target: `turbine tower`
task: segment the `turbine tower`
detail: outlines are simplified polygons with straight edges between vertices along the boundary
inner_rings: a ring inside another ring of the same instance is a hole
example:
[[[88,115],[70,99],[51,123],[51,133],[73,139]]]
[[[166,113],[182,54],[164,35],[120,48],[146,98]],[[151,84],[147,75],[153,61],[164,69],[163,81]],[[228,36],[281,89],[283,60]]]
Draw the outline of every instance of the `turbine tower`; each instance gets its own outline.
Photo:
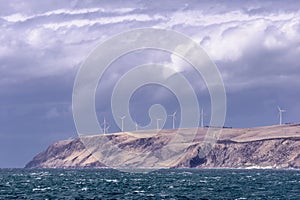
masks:
[[[159,130],[159,121],[163,119],[159,119],[158,117],[157,122],[157,130]]]
[[[136,121],[135,124],[135,130],[138,131],[138,125]]]
[[[176,115],[177,111],[176,111],[171,115],[168,116],[172,117],[172,128],[175,129],[175,123]]]
[[[279,116],[279,125],[282,125],[282,114],[287,111],[282,109],[278,106]]]
[[[126,117],[127,116],[118,117],[121,119],[121,132],[124,132],[124,120]]]
[[[103,125],[102,123],[103,127],[103,132],[104,134],[108,133],[108,129],[111,127],[106,125],[108,125],[104,116]]]
[[[201,112],[201,128],[204,128],[204,112],[202,107]]]
[[[110,126],[109,124],[106,128],[105,132],[107,133],[105,134],[109,133],[108,130],[110,127]]]

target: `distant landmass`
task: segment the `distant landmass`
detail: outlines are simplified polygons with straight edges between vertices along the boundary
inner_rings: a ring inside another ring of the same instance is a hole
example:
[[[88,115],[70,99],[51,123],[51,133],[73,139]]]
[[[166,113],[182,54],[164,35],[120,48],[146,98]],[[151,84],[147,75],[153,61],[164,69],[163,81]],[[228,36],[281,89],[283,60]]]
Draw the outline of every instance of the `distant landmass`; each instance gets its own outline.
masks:
[[[203,157],[199,157],[199,153],[203,147],[203,140],[206,134],[207,128],[198,128],[196,138],[191,142],[185,142],[182,139],[182,144],[178,144],[186,147],[176,159],[172,160],[172,156],[165,164],[164,167],[169,168],[300,168],[300,124],[288,124],[290,125],[273,126],[253,128],[223,128],[218,140],[209,153]],[[106,167],[104,159],[117,160],[120,166],[124,166],[128,163],[135,161],[133,155],[124,156],[125,154],[112,153],[110,158],[103,157],[101,162],[84,145],[82,138],[76,138],[56,142],[51,145],[44,151],[35,156],[25,167],[28,168],[97,168]],[[163,130],[156,134],[150,131],[126,132],[103,135],[88,136],[84,139],[87,141],[94,141],[95,146],[101,138],[106,137],[106,140],[113,144],[125,152],[129,152],[142,153],[156,151],[164,147],[171,139],[175,131],[183,138],[196,130],[192,129],[167,130]],[[104,146],[94,147],[95,152]],[[152,160],[153,166],[156,166],[155,160]]]

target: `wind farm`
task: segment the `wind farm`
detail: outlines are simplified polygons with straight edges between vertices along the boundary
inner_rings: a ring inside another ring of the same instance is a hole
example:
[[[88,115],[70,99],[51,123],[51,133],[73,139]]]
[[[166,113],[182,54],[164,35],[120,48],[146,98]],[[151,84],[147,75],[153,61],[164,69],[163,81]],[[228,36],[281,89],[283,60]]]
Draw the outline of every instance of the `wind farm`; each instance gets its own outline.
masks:
[[[169,130],[176,129],[176,123],[178,127],[180,124],[180,118],[177,118],[178,113],[179,112],[175,111],[170,114],[167,115],[167,120],[169,119],[168,127],[164,124],[168,121],[163,121],[163,118],[157,118],[155,119],[156,125],[156,131],[158,130],[167,129]],[[278,112],[278,123],[271,124],[268,126],[274,126],[278,125],[281,126],[287,124],[294,124],[289,122],[284,122],[284,118],[283,114],[287,112],[287,110],[281,108],[278,104],[277,108]],[[197,128],[207,128],[211,127],[209,125],[205,125],[205,121],[209,119],[205,120],[206,112],[205,114],[203,106],[200,110],[200,116],[199,127]],[[127,129],[126,131],[136,131],[134,132],[141,131],[151,131],[148,126],[140,126],[135,120],[134,123],[134,129]],[[125,132],[125,126],[126,127],[132,127],[125,123],[126,115],[124,115],[118,117],[120,121],[120,126],[119,128],[120,132]],[[101,126],[103,130],[103,133],[106,134],[108,133],[108,129],[111,127],[107,121],[105,117],[104,116]],[[218,127],[221,128],[232,128],[232,126],[229,127],[226,126],[222,127]],[[188,127],[182,127],[185,128],[190,128]]]
[[[49,168],[53,167],[57,168],[116,167],[142,167],[185,168],[300,168],[300,159],[299,155],[300,149],[300,124],[286,124],[263,127],[251,128],[241,128],[223,129],[216,143],[208,154],[202,160],[198,156],[199,151],[204,148],[203,144],[208,127],[200,128],[164,129],[158,132],[154,130],[146,130],[130,131],[91,136],[61,141],[49,146],[49,148],[35,157],[25,166],[29,168]],[[131,153],[135,155],[143,155],[147,152],[156,152],[169,142],[175,137],[184,138],[196,131],[197,133],[190,142],[175,143],[169,147],[171,151],[168,153],[179,151],[178,159],[172,158],[166,163],[154,157],[140,157],[132,160]],[[102,153],[91,157],[89,149],[93,149],[100,152],[110,152],[109,157],[101,157]],[[57,154],[52,158],[48,149],[59,149]],[[178,149],[181,146],[185,146],[187,150],[183,151]],[[115,155],[115,146],[121,148]],[[112,164],[111,160],[119,159],[117,163]],[[85,143],[95,145],[86,147]],[[165,164],[163,166],[159,165],[161,161]],[[102,148],[105,144],[105,149]]]
[[[214,167],[221,168],[300,168],[300,124],[291,124],[283,123],[283,114],[287,111],[278,106],[277,107],[279,114],[279,123],[275,125],[252,128],[232,128],[220,127],[221,131],[211,148],[202,159],[198,156],[199,152],[206,148],[204,144],[205,139],[210,128],[215,129],[216,127],[205,126],[204,121],[204,109],[200,109],[200,116],[199,127],[191,128],[176,128],[176,120],[177,110],[168,115],[170,128],[163,128],[163,118],[156,118],[156,130],[147,130],[139,129],[138,123],[134,122],[135,130],[125,130],[126,125],[125,121],[126,115],[119,116],[121,126],[120,132],[114,133],[108,133],[109,125],[104,116],[102,126],[104,134],[89,136],[85,136],[58,142],[52,145],[47,149],[57,148],[64,149],[71,145],[75,147],[70,149],[67,156],[65,150],[57,154],[64,159],[53,158],[49,158],[49,149],[35,157],[25,166],[29,168],[42,168],[57,167],[61,168],[110,167],[125,167],[176,168],[210,168]],[[164,155],[172,155],[177,151],[177,157],[170,157],[167,162],[154,157],[143,156],[152,154],[157,151],[163,151],[165,145],[170,145]],[[95,152],[102,152],[105,145],[105,152],[111,152],[107,155],[101,153],[89,158],[90,153],[89,149]],[[111,162],[117,158],[117,163]],[[188,140],[183,138],[191,138]]]

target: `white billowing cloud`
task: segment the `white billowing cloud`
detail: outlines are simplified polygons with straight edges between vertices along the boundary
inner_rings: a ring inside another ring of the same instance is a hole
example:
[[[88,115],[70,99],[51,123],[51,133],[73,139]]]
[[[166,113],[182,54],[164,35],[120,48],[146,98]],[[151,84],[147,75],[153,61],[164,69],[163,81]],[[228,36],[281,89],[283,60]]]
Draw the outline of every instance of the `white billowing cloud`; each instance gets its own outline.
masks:
[[[164,17],[159,15],[150,16],[145,14],[133,14],[129,15],[111,17],[103,17],[95,19],[90,20],[88,19],[78,19],[64,22],[52,23],[45,23],[43,27],[55,30],[56,30],[63,27],[66,28],[76,27],[91,26],[97,24],[103,25],[110,24],[119,23],[129,21],[143,22],[160,20],[164,19]]]
[[[168,68],[170,68],[173,70],[169,70],[167,69],[162,71],[163,74],[166,79],[177,73],[180,73],[187,70],[188,66],[188,63],[183,59],[175,54],[171,54],[170,57],[170,61],[168,62],[163,63],[164,66]]]
[[[170,61],[166,63],[165,62],[165,66],[172,69],[173,73],[169,73],[171,72],[168,70],[166,72],[162,72],[165,73],[165,78],[167,78],[171,76],[176,73],[180,73],[191,69],[189,66],[191,65],[184,59],[189,59],[187,58],[186,58],[186,54],[190,51],[191,47],[192,49],[194,44],[195,43],[191,42],[186,44],[181,44],[176,47],[174,51],[180,54],[180,55],[173,53],[170,56]]]
[[[26,70],[26,74],[44,75],[58,73],[79,65],[90,52],[97,44],[112,35],[128,29],[148,26],[153,27],[173,29],[186,34],[202,45],[212,59],[219,62],[236,62],[242,59],[249,53],[253,53],[261,51],[272,51],[287,48],[300,41],[299,29],[300,12],[281,12],[277,13],[267,12],[262,12],[255,14],[249,14],[242,10],[223,12],[211,12],[203,10],[194,10],[187,8],[179,10],[170,10],[165,13],[157,11],[153,12],[144,7],[142,13],[140,9],[134,7],[122,8],[118,7],[109,9],[96,7],[91,8],[69,9],[57,9],[31,15],[26,15],[22,13],[17,13],[1,17],[11,23],[6,23],[2,36],[0,36],[0,41],[2,44],[0,48],[0,56],[7,56],[8,52],[18,52],[20,46],[24,48],[24,44],[28,45],[29,50],[25,53],[35,59],[39,60],[38,64],[31,65],[30,70]],[[181,58],[175,55],[171,55],[170,62],[164,64],[178,72],[185,72],[188,68],[189,64]],[[223,71],[226,80],[232,80],[235,71],[241,71],[235,64]],[[29,19],[39,18],[44,17],[32,23]],[[61,16],[49,17],[55,15],[68,15],[68,17]],[[291,56],[285,56],[291,59],[295,58]]]
[[[296,20],[295,19],[293,20],[284,22],[276,24],[272,24],[270,30],[267,30],[265,34],[264,42],[264,46],[269,49],[272,50],[278,49],[285,48],[289,46],[294,43],[296,43],[300,41],[299,29],[300,25],[300,19]]]
[[[87,8],[85,9],[75,9],[71,10],[67,9],[61,9],[50,11],[44,13],[33,15],[28,16],[18,13],[6,16],[3,16],[2,18],[9,22],[23,22],[27,20],[39,17],[43,17],[47,16],[65,14],[72,15],[85,14],[101,12],[105,13],[124,14],[130,12],[134,10],[134,8],[125,8],[113,9],[95,8]]]
[[[47,110],[44,116],[43,117],[47,119],[53,119],[63,117],[71,114],[72,112],[72,106],[67,104],[61,104],[63,105],[59,105],[59,107],[53,107],[49,108],[48,112]]]
[[[135,10],[135,8],[121,8],[113,9],[95,8],[88,8],[86,9],[76,9],[72,10],[64,9],[60,9],[52,11],[47,12],[39,15],[42,16],[46,16],[62,14],[68,14],[73,15],[80,14],[84,14],[96,12],[109,13],[120,14],[124,14]]]
[[[264,41],[264,46],[268,48],[269,49],[278,49],[286,47],[287,44],[286,43],[283,39],[284,38],[280,38],[273,35],[269,35],[271,36],[267,36]]]
[[[179,11],[171,14],[168,19],[156,26],[159,27],[172,28],[174,27],[178,30],[183,32],[190,27],[198,27],[196,32],[189,33],[191,37],[200,43],[214,60],[234,61],[240,58],[251,48],[256,44],[263,43],[265,47],[271,49],[288,47],[288,43],[299,40],[299,30],[300,12],[280,13],[269,13],[253,15],[250,15],[241,11],[235,11],[219,14],[204,13],[200,11]],[[268,27],[273,27],[273,31],[267,31]],[[176,27],[181,26],[181,29]]]
[[[9,22],[22,22],[27,20],[29,18],[19,13],[15,13],[17,14],[14,14],[7,16],[2,17],[3,19]]]
[[[42,33],[44,32],[43,29],[37,28],[36,29],[28,30],[27,33],[27,37],[26,39],[27,43],[33,47],[38,48],[42,48],[46,47],[43,45],[46,45],[45,41],[47,41],[48,44],[49,42],[49,40],[45,40],[44,39],[46,35]]]
[[[280,13],[272,14],[274,13],[264,14],[250,15],[241,11],[231,11],[224,13],[215,13],[217,14],[209,13],[204,13],[201,11],[190,11],[180,11],[172,13],[168,21],[164,22],[159,26],[164,27],[172,27],[179,24],[183,24],[186,26],[203,26],[220,25],[233,22],[239,23],[249,21],[259,20],[262,19],[275,22],[278,21],[285,21],[294,20],[295,18],[299,18],[300,14],[299,12],[295,13]]]
[[[219,28],[213,29],[206,32],[207,36],[203,38],[201,42],[200,42],[214,60],[225,60],[223,61],[229,60],[233,61],[239,59],[243,55],[245,50],[249,48],[254,43],[256,43],[258,38],[263,34],[265,27],[265,23],[260,20],[258,21],[254,21],[242,23],[238,26],[236,24],[232,24],[224,25]]]

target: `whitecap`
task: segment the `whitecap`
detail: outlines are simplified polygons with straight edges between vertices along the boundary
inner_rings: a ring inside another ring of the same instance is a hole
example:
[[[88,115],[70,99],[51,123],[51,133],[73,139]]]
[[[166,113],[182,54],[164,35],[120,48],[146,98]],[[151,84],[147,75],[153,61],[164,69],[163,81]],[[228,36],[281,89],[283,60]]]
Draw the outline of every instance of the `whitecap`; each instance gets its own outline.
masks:
[[[142,190],[138,190],[134,191],[134,193],[144,193],[146,191]]]
[[[115,183],[120,182],[116,179],[105,179],[106,182],[113,182]]]
[[[33,188],[32,191],[45,191],[51,189],[50,187],[42,188],[38,188],[40,187],[36,188]]]

